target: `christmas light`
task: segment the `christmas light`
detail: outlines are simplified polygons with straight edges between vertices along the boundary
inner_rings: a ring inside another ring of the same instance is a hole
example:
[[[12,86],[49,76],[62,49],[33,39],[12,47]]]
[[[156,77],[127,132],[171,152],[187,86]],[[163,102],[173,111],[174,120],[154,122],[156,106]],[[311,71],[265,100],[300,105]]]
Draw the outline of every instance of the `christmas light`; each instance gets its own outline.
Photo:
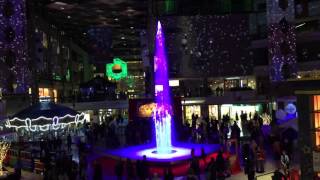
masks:
[[[73,124],[77,125],[80,123],[84,123],[85,119],[85,115],[86,114],[82,113],[74,116],[69,114],[65,115],[66,116],[60,117],[56,116],[52,118],[47,118],[42,116],[35,119],[26,118],[26,119],[15,118],[6,121],[6,125],[4,125],[8,128],[13,128],[18,129],[23,128],[27,131],[35,132],[38,131],[43,131],[56,130],[63,129]],[[71,121],[64,122],[68,119],[74,119]],[[49,123],[43,123],[43,121],[47,121]],[[22,124],[20,125],[14,125],[16,124]],[[41,125],[40,123],[41,120]]]
[[[26,12],[25,14],[26,9],[25,4],[26,4],[25,0],[10,0],[6,1],[0,1],[0,7],[5,7],[7,3],[11,3],[14,12],[7,17],[0,14],[0,26],[3,28],[12,28],[14,36],[12,36],[12,41],[6,41],[6,36],[1,36],[0,40],[1,58],[6,58],[5,52],[9,52],[9,51],[13,52],[14,57],[14,61],[12,62],[13,66],[12,67],[8,66],[4,67],[0,70],[0,85],[3,89],[3,93],[8,93],[11,88],[12,84],[7,82],[9,76],[12,76],[12,83],[18,84],[15,90],[15,93],[25,93],[28,91],[30,80],[30,72],[28,68],[27,50],[26,41]]]
[[[202,16],[200,15],[192,16],[162,17],[163,27],[167,28],[165,35],[166,35],[166,45],[168,52],[168,59],[170,60],[169,71],[170,75],[179,75],[186,73],[201,77],[207,76],[210,77],[231,76],[240,75],[247,75],[251,74],[254,66],[254,60],[252,55],[247,47],[250,46],[249,23],[247,15],[231,15],[214,15]],[[173,30],[180,30],[177,32]],[[231,66],[234,68],[229,68]]]
[[[269,30],[268,38],[269,42],[269,48],[270,74],[271,81],[282,81],[288,78],[294,77],[296,74],[296,39],[295,28],[291,22],[294,20],[294,0],[289,0],[280,7],[279,1],[269,0],[267,2],[267,14]]]
[[[8,151],[10,147],[10,143],[2,141],[0,141],[0,177],[4,175],[3,168],[3,162],[6,156],[7,152]]]

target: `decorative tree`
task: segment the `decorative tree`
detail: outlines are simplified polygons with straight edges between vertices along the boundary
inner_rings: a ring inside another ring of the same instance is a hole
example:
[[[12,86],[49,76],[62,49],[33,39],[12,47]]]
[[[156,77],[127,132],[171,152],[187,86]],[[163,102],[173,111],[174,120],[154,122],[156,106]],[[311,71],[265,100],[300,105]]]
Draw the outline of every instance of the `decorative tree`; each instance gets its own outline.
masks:
[[[2,164],[6,156],[7,152],[8,151],[10,147],[10,143],[6,142],[0,141],[0,176],[4,175],[3,174],[3,168]]]

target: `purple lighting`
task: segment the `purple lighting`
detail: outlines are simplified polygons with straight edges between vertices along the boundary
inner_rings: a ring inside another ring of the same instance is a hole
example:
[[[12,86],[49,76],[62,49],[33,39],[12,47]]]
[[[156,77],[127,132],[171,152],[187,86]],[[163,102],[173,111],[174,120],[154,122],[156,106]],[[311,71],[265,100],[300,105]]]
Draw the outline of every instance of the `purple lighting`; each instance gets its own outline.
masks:
[[[171,140],[171,120],[172,122],[171,113],[171,108],[169,88],[168,70],[166,54],[165,49],[165,42],[162,30],[161,23],[158,21],[155,46],[154,66],[155,84],[155,96],[157,105],[156,109],[153,113],[153,118],[155,126],[156,142],[156,148],[155,153],[163,155],[169,154],[173,152]]]
[[[30,82],[30,72],[28,69],[27,48],[26,39],[26,15],[25,11],[26,9],[25,4],[26,4],[25,0],[10,0],[6,1],[0,1],[0,25],[2,29],[9,30],[7,34],[2,32],[0,35],[0,59],[7,59],[8,61],[0,69],[0,85],[3,89],[3,92],[7,93],[8,89],[12,89],[13,84],[17,84],[16,85],[15,93],[26,93],[28,89]],[[12,52],[10,56],[7,56],[8,52]],[[12,8],[12,11],[7,10]]]
[[[105,153],[112,156],[110,157],[117,157],[133,159],[140,159],[145,155],[150,163],[157,165],[161,164],[164,168],[164,164],[170,166],[180,164],[180,165],[191,158],[193,150],[195,156],[201,156],[203,150],[207,154],[212,154],[218,151],[220,146],[215,144],[198,144],[182,143],[176,142],[172,146],[172,134],[171,130],[173,122],[172,120],[173,114],[170,97],[168,73],[168,67],[165,48],[165,43],[161,25],[160,22],[158,22],[155,46],[154,64],[155,94],[156,106],[153,112],[153,116],[155,131],[156,147],[152,144],[148,144],[123,148],[108,151]]]

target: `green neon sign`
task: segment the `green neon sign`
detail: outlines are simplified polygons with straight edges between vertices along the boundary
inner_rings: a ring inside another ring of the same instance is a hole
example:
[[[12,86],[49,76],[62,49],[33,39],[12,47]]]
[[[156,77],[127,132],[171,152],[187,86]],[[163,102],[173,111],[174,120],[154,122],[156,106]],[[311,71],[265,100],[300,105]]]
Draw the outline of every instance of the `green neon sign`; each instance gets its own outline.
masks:
[[[106,64],[106,76],[107,76],[112,79],[117,80],[123,79],[123,78],[127,77],[128,74],[127,69],[127,63],[122,60],[123,59],[118,58],[114,58],[113,61],[113,63]]]

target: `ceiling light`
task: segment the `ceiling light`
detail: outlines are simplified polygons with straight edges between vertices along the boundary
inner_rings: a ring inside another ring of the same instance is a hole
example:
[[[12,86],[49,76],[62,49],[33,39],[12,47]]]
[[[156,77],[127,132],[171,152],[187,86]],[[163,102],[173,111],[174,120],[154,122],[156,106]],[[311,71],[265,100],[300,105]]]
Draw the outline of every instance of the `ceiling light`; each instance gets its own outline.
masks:
[[[70,19],[71,19],[71,16],[68,15],[67,18]]]
[[[122,36],[121,39],[124,40],[125,38],[126,37]]]
[[[297,28],[298,28],[303,26],[307,23],[304,23],[300,24],[294,27]]]
[[[120,20],[118,18],[114,18],[115,22],[116,21]]]
[[[134,29],[133,25],[132,27],[131,25],[130,29]]]

